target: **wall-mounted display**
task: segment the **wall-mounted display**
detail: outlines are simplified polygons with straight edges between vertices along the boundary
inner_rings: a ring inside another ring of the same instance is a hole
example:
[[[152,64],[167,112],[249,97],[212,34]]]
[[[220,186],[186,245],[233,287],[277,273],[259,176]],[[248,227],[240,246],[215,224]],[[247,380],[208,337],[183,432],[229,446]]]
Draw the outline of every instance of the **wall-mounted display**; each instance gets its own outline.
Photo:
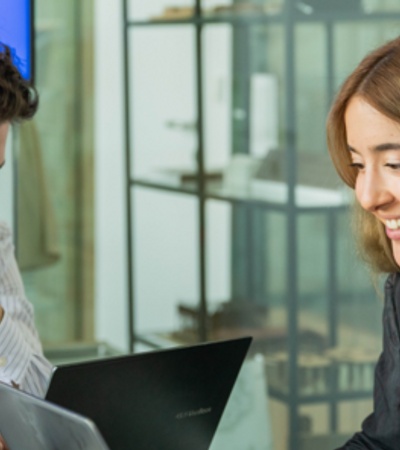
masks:
[[[24,78],[30,80],[33,75],[34,46],[33,39],[33,0],[2,0],[0,3],[0,42],[10,47],[13,55],[15,64]]]

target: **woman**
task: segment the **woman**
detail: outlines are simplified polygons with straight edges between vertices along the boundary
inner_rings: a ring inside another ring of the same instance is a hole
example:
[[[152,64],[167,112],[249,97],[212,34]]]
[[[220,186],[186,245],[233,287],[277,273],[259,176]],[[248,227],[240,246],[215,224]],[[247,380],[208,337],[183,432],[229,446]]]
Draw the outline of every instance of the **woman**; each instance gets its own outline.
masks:
[[[385,286],[385,300],[383,316],[384,337],[383,350],[376,367],[374,394],[374,412],[364,420],[361,431],[356,433],[341,449],[392,450],[400,448],[400,178],[400,37],[382,46],[365,57],[341,87],[329,114],[327,125],[328,145],[332,159],[337,171],[346,184],[353,189],[360,209],[356,230],[366,260],[376,272],[389,274]]]

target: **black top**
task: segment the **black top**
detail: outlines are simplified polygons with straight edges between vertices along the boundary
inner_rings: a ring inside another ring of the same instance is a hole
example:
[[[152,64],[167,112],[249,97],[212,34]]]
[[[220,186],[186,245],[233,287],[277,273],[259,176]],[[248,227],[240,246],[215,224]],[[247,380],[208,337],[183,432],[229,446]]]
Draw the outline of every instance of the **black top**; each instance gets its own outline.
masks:
[[[389,275],[385,285],[385,301],[383,315],[383,350],[378,361],[375,371],[374,396],[374,411],[364,420],[361,431],[357,433],[343,446],[339,450],[400,450],[400,326],[400,273]]]

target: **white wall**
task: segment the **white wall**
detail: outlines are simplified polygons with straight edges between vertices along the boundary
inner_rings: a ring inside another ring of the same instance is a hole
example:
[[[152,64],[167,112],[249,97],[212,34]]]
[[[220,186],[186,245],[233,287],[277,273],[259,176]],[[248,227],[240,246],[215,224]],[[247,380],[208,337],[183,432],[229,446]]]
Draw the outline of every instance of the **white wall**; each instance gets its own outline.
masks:
[[[128,347],[128,338],[127,297],[125,205],[123,114],[124,110],[123,95],[122,0],[96,0],[94,4],[95,10],[95,250],[95,265],[96,339],[105,341],[125,351]]]

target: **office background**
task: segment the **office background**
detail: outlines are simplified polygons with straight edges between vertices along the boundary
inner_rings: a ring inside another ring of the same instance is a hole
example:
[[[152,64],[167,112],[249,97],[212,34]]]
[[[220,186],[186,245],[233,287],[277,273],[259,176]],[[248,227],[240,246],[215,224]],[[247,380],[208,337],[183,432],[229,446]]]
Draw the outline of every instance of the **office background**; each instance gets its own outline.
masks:
[[[35,0],[36,81],[41,97],[41,109],[34,121],[14,130],[13,146],[19,170],[17,180],[8,167],[0,182],[19,199],[16,232],[19,258],[28,296],[35,306],[38,329],[48,352],[107,343],[107,347],[123,353],[129,350],[132,322],[142,342],[172,345],[165,336],[184,327],[178,306],[183,303],[195,309],[199,298],[198,199],[171,188],[171,178],[155,179],[153,174],[164,167],[196,168],[196,77],[195,28],[186,14],[187,24],[147,26],[148,21],[178,20],[177,16],[165,17],[168,1],[128,2],[129,61],[125,61],[123,1],[93,0],[62,2]],[[266,353],[265,371],[271,394],[268,400],[276,449],[290,448],[291,410],[296,409],[296,432],[316,437],[293,445],[312,450],[317,438],[348,436],[371,409],[371,369],[381,347],[381,301],[356,254],[349,224],[348,204],[352,196],[339,190],[344,207],[335,215],[336,295],[336,345],[321,352],[298,352],[297,393],[309,398],[304,403],[280,392],[275,368],[286,374],[291,314],[288,293],[290,257],[286,232],[290,220],[279,211],[262,209],[258,220],[269,228],[260,235],[257,260],[244,244],[249,230],[240,227],[242,194],[236,183],[249,159],[232,158],[232,153],[247,154],[240,123],[245,113],[235,102],[243,96],[242,86],[231,87],[241,69],[240,33],[233,32],[240,26],[239,16],[250,22],[252,11],[231,10],[233,4],[262,9],[271,19],[257,23],[246,44],[250,50],[251,78],[260,95],[270,95],[269,109],[259,105],[261,112],[271,118],[271,125],[254,130],[250,156],[263,159],[266,149],[284,148],[291,140],[288,117],[295,117],[295,147],[318,159],[326,151],[324,123],[331,95],[367,50],[399,34],[398,4],[394,1],[337,2],[338,10],[317,10],[314,2],[239,2],[206,1],[201,3],[205,12],[225,5],[224,16],[203,25],[203,52],[205,172],[218,168],[231,191],[212,193],[207,201],[207,293],[210,309],[220,302],[246,295],[246,286],[259,284],[266,268],[264,285],[249,302],[268,309],[268,326],[286,328],[284,351]],[[329,285],[329,215],[300,213],[296,220],[297,325],[308,332],[307,341],[314,350],[330,332]],[[353,384],[344,388],[332,430],[332,402],[327,392],[350,379]],[[126,154],[132,154],[131,179],[151,181],[158,189],[143,184],[130,185],[127,179]],[[325,370],[328,360],[343,362],[334,384]],[[129,322],[128,296],[130,274],[134,285],[134,318]],[[288,27],[294,30],[292,54],[288,57]],[[188,1],[180,1],[174,14],[194,6]],[[312,173],[301,174],[300,163],[294,169],[297,179],[313,177]],[[295,102],[291,103],[285,87],[295,86]],[[125,62],[130,71],[128,99],[125,82]],[[128,254],[133,255],[133,274],[127,272]],[[325,382],[316,395],[306,389]],[[133,245],[130,249],[128,223],[133,226]],[[12,205],[5,205],[9,221],[13,221]],[[133,207],[129,218],[127,204],[131,194]],[[127,150],[127,126],[131,132],[131,144]],[[37,205],[34,214],[22,205]],[[251,262],[254,272],[242,277]],[[280,13],[292,11],[289,22]],[[334,53],[333,59],[326,58],[328,50]],[[127,123],[127,104],[132,115]]]

